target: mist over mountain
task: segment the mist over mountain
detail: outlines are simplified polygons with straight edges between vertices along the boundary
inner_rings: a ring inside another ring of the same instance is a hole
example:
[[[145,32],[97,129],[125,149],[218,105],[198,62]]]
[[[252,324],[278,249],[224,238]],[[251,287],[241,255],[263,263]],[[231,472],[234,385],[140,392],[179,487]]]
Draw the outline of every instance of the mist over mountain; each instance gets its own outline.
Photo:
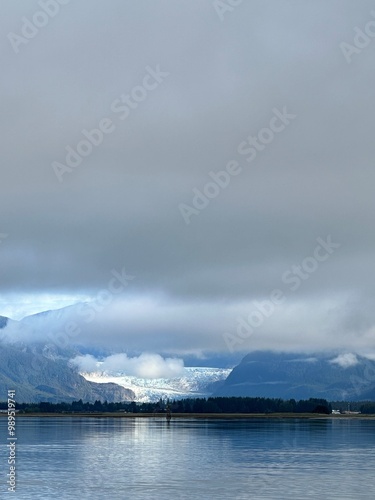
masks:
[[[86,304],[80,304],[59,309],[37,313],[16,322],[2,316],[0,337],[1,347],[0,389],[4,393],[9,386],[16,390],[18,402],[42,401],[55,402],[81,399],[85,401],[106,400],[110,402],[127,400],[146,401],[157,400],[161,397],[209,396],[215,388],[219,386],[230,372],[228,368],[203,367],[195,368],[184,368],[183,360],[176,357],[164,357],[155,353],[128,354],[114,352],[110,346],[106,349],[99,349],[94,344],[91,348],[88,342],[81,345],[82,339],[76,335],[72,335],[72,323],[76,318],[77,310]],[[208,363],[216,360],[225,363],[226,358],[214,356]],[[195,357],[190,357],[189,361],[193,362]]]
[[[252,352],[236,363],[239,354],[226,355],[221,352],[213,352],[201,357],[189,355],[184,358],[174,353],[139,352],[129,349],[118,351],[109,343],[107,348],[89,343],[89,335],[80,336],[79,311],[85,310],[86,303],[31,315],[16,321],[0,316],[0,334],[1,350],[0,387],[3,391],[10,386],[17,389],[18,397],[25,401],[69,401],[75,399],[116,401],[133,399],[139,401],[155,400],[161,397],[176,398],[194,396],[234,396],[267,397],[304,399],[314,397],[332,400],[362,400],[375,398],[375,362],[373,357],[351,352],[321,351],[313,354],[276,352],[262,350]],[[102,335],[104,340],[111,329],[103,325]],[[88,332],[91,325],[86,324]],[[184,363],[186,358],[189,366]]]

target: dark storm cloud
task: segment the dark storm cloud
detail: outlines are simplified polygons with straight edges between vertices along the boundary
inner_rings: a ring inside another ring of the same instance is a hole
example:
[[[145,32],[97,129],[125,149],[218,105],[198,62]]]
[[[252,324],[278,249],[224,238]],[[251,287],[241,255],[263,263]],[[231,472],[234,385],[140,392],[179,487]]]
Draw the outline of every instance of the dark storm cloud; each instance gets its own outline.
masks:
[[[247,316],[254,300],[266,300],[273,289],[283,287],[287,298],[282,310],[263,325],[262,343],[276,347],[314,344],[324,347],[342,343],[371,345],[373,297],[374,203],[374,112],[373,83],[375,40],[361,41],[364,47],[353,52],[349,65],[340,43],[354,44],[355,28],[364,28],[373,17],[371,1],[245,1],[219,18],[212,1],[69,2],[15,54],[8,33],[22,34],[23,16],[32,20],[39,3],[24,1],[4,6],[0,26],[2,67],[0,140],[3,160],[2,167],[0,232],[10,236],[0,244],[1,268],[0,288],[5,301],[20,294],[93,296],[106,287],[112,271],[124,269],[136,278],[122,296],[124,302],[144,298],[146,314],[153,314],[146,326],[141,306],[128,341],[142,350],[152,332],[169,331],[155,342],[155,348],[182,350],[222,349],[221,332],[235,330],[237,315]],[[282,282],[283,274],[313,253],[317,238],[330,236],[341,247],[292,293]],[[60,183],[52,167],[53,162],[65,163],[67,145],[74,149],[85,137],[81,131],[96,129],[104,118],[111,119],[114,128]],[[211,182],[210,172],[222,171],[231,160],[238,162],[241,172],[186,224],[178,205],[193,205],[194,194]],[[250,161],[238,151],[239,145],[268,127],[276,108],[297,116]],[[135,98],[149,68],[158,69],[169,74],[138,103]],[[159,326],[156,303],[162,294],[174,324]],[[112,104],[123,95],[132,97],[126,118],[122,120]],[[202,314],[189,329],[188,324],[198,303]],[[257,342],[248,340],[249,350]],[[110,335],[117,338],[115,325]]]

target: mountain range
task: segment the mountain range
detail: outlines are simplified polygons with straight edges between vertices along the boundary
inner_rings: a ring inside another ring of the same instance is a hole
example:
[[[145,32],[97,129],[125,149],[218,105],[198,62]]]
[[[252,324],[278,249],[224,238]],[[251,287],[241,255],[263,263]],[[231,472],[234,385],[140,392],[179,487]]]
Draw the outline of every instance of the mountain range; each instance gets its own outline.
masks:
[[[12,342],[1,340],[1,332],[11,320],[4,317],[0,317],[0,395],[6,395],[8,390],[14,389],[16,393],[16,401],[21,402],[37,402],[44,401],[53,402],[81,400],[92,402],[96,400],[107,400],[108,402],[133,400],[135,395],[132,391],[113,383],[104,383],[100,384],[88,381],[69,366],[68,361],[76,351],[72,348],[62,349],[53,344],[45,344],[40,342],[30,343],[25,343],[19,340]]]
[[[144,379],[133,376],[123,371],[109,371],[79,372],[68,361],[83,354],[91,354],[97,358],[101,356],[93,349],[59,341],[58,333],[62,323],[66,325],[71,309],[65,308],[56,311],[48,311],[27,317],[18,322],[0,315],[0,394],[5,395],[9,389],[15,389],[18,402],[36,402],[43,401],[54,402],[78,400],[93,402],[97,400],[118,401],[152,401],[167,397],[176,399],[189,397],[230,396],[264,397],[290,399],[324,398],[331,401],[338,400],[354,401],[375,400],[375,361],[364,356],[352,353],[320,352],[313,354],[260,351],[247,354],[238,365],[231,369],[226,366],[216,367],[211,365],[214,359],[220,359],[216,352],[205,366],[185,367],[183,373],[178,377],[167,379]],[[48,332],[43,341],[40,333]]]
[[[202,367],[185,368],[181,376],[174,378],[143,379],[120,372],[108,372],[80,373],[70,365],[69,361],[79,355],[86,354],[99,355],[95,348],[91,349],[65,342],[66,337],[59,335],[61,324],[66,324],[74,307],[70,306],[59,310],[48,311],[28,316],[20,321],[14,321],[0,315],[0,394],[6,394],[9,389],[15,389],[18,402],[37,402],[41,401],[54,402],[78,400],[93,402],[97,400],[118,401],[156,401],[161,398],[203,397],[208,396],[223,382],[230,371],[228,368]],[[47,330],[47,341],[41,341],[40,330]],[[7,324],[12,326],[11,330],[6,329]]]
[[[241,396],[292,399],[323,398],[331,401],[338,400],[356,401],[375,398],[375,361],[352,353],[334,354],[330,353],[304,354],[258,351],[246,355],[237,367],[233,369],[223,384],[214,392],[214,396]]]

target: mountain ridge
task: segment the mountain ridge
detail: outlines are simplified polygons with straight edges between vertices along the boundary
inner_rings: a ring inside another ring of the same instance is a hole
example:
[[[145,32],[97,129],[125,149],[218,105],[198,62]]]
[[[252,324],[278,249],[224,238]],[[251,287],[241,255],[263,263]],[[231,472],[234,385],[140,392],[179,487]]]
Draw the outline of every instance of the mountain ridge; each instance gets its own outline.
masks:
[[[60,356],[48,356],[47,353],[37,352],[36,346],[25,346],[18,343],[13,345],[9,344],[2,344],[0,351],[0,394],[7,394],[8,389],[14,389],[16,393],[16,401],[21,402],[36,402],[43,401],[52,402],[71,401],[80,399],[90,402],[97,400],[112,402],[133,400],[135,395],[133,391],[112,383],[100,384],[88,381],[68,366],[67,360]]]
[[[214,392],[213,396],[231,396],[264,397],[290,399],[322,398],[330,400],[365,400],[371,394],[375,394],[375,361],[356,354],[348,353],[341,354],[333,353],[319,353],[311,355],[300,353],[276,353],[269,351],[256,351],[245,356],[239,364],[234,368],[220,388]]]

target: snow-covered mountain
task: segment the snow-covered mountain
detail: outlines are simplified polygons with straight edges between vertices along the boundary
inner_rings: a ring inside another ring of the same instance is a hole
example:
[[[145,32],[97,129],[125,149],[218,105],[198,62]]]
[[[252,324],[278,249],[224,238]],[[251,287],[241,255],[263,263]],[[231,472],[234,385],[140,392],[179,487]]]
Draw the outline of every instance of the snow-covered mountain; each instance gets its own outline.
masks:
[[[127,375],[121,372],[111,373],[103,372],[81,373],[86,380],[99,383],[112,382],[117,384],[134,392],[136,401],[141,402],[157,401],[161,398],[167,397],[171,399],[180,399],[190,397],[205,397],[211,395],[224,381],[231,371],[230,369],[201,367],[185,367],[183,376],[177,378],[167,379],[162,378],[156,379],[145,379]]]

